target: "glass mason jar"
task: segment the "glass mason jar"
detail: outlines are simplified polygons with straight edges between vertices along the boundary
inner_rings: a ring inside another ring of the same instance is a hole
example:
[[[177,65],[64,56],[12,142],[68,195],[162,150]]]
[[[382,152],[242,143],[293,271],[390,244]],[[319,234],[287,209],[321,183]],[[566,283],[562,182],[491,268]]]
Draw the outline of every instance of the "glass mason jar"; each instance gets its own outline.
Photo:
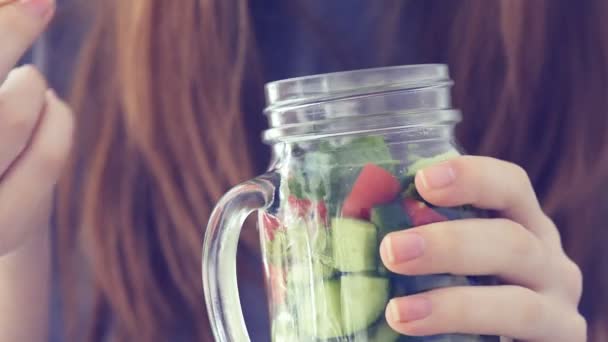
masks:
[[[264,141],[273,146],[273,160],[266,174],[238,186],[226,194],[212,213],[205,237],[202,268],[207,309],[217,341],[249,341],[240,306],[236,276],[236,252],[241,226],[250,213],[257,210],[261,245],[266,274],[273,341],[446,341],[500,341],[496,336],[448,335],[425,337],[401,337],[389,327],[384,318],[385,309],[389,299],[448,286],[491,284],[492,278],[442,274],[423,276],[405,276],[392,273],[383,266],[379,256],[379,244],[387,233],[435,222],[475,217],[481,214],[468,206],[452,208],[436,207],[420,197],[414,185],[414,175],[418,169],[461,154],[453,136],[454,125],[460,120],[460,112],[451,107],[450,90],[452,83],[445,65],[413,65],[335,73],[291,79],[268,84],[266,88],[268,106],[265,112],[271,126],[264,134]],[[475,310],[473,303],[464,310]]]

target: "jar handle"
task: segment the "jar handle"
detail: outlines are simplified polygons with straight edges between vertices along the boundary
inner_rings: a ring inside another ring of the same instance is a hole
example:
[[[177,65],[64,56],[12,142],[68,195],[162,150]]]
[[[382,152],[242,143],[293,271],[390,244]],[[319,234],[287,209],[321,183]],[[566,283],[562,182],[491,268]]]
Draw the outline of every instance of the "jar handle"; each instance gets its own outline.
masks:
[[[223,196],[212,212],[205,235],[202,258],[202,276],[206,305],[215,340],[219,342],[243,342],[250,341],[241,308],[237,284],[236,260],[239,237],[245,219],[255,210],[262,210],[272,204],[278,178],[278,174],[268,173],[259,177],[236,186]]]

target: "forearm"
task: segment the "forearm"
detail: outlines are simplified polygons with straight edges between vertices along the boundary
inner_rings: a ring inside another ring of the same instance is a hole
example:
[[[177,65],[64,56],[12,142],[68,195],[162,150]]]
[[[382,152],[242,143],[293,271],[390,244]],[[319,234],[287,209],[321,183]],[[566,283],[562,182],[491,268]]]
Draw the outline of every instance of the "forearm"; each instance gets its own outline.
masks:
[[[48,317],[50,282],[50,247],[48,229],[43,229],[25,244],[11,254],[0,257],[0,342],[12,342],[16,341],[31,342],[46,341],[48,331]]]

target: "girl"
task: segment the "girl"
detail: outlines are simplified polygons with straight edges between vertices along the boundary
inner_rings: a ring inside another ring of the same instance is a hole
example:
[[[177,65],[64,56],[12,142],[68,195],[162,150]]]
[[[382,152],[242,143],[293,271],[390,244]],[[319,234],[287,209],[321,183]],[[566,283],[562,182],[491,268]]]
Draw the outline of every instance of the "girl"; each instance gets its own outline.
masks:
[[[504,219],[484,221],[483,227],[450,224],[459,234],[449,234],[436,224],[420,228],[418,241],[398,232],[382,243],[382,256],[389,269],[403,274],[448,272],[492,273],[507,285],[488,289],[451,289],[392,300],[386,312],[392,328],[414,336],[456,332],[508,335],[522,341],[586,341],[602,341],[606,340],[606,277],[605,218],[608,159],[607,129],[608,24],[601,15],[608,12],[608,2],[596,0],[582,2],[503,0],[317,1],[297,2],[250,0],[106,0],[62,10],[40,49],[50,84],[32,66],[13,70],[0,89],[0,332],[0,341],[80,340],[155,341],[213,341],[202,303],[199,262],[202,233],[212,206],[227,188],[264,170],[269,154],[257,139],[262,129],[262,84],[266,81],[321,72],[400,64],[447,63],[456,82],[455,103],[466,115],[457,135],[468,153],[485,157],[464,157],[421,172],[415,181],[421,194],[437,205],[458,205],[455,198],[482,207],[499,210]],[[0,8],[0,80],[5,76],[55,13],[51,0],[11,0]],[[240,279],[248,322],[255,341],[268,340],[255,232],[242,240]],[[86,29],[71,87],[76,129],[69,109],[49,88],[65,89],[67,55],[59,38]],[[421,253],[405,258],[402,252],[418,242]],[[54,185],[60,175],[59,197],[51,202]],[[479,309],[474,312],[461,312],[473,300]],[[581,269],[586,278],[581,304]],[[74,152],[64,165],[71,144]]]

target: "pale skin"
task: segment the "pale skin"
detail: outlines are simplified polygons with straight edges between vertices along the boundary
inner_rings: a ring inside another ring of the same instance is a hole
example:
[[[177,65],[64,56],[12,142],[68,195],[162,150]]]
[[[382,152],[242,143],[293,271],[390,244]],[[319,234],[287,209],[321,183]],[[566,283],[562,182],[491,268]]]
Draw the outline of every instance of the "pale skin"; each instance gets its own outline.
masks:
[[[579,269],[563,252],[556,227],[541,210],[527,176],[519,167],[494,159],[478,157],[462,157],[417,174],[416,183],[420,193],[431,203],[448,206],[466,204],[500,211],[504,219],[472,220],[435,224],[389,235],[382,243],[381,255],[388,268],[402,274],[425,274],[440,273],[497,275],[505,285],[483,288],[468,287],[443,289],[406,298],[393,299],[387,307],[387,318],[394,329],[410,335],[426,335],[451,332],[493,334],[512,336],[521,341],[534,342],[585,342],[587,325],[576,309],[581,293],[582,281]],[[0,342],[25,341],[44,341],[47,337],[49,274],[49,248],[48,231],[52,193],[68,155],[72,141],[73,117],[69,107],[50,90],[42,74],[32,67],[13,68],[21,56],[45,28],[55,11],[52,0],[0,0],[0,106],[0,332]]]
[[[42,74],[33,67],[29,66],[13,69],[18,60],[44,29],[53,15],[54,5],[50,0],[7,1],[0,0],[0,103],[0,332],[0,342],[25,341],[43,341],[47,338],[49,275],[49,248],[48,229],[52,192],[70,148],[73,123],[71,111],[49,88]]]

